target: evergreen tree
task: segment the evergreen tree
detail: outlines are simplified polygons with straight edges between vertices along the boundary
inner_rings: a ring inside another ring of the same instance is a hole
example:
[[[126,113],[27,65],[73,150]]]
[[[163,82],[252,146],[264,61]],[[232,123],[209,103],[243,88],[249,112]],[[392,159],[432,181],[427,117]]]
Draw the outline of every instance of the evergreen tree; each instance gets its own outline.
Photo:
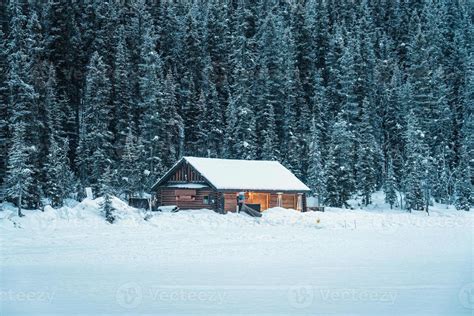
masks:
[[[225,127],[224,122],[224,114],[219,103],[219,98],[217,90],[213,82],[209,82],[208,93],[204,98],[206,106],[203,114],[203,118],[199,120],[200,124],[199,131],[204,134],[204,137],[202,146],[205,151],[204,156],[217,158],[222,156],[224,137],[224,131]]]
[[[461,160],[456,172],[455,195],[455,200],[454,202],[455,206],[458,210],[462,210],[469,211],[474,203],[472,185],[471,170],[468,163],[468,159],[466,156],[461,158]]]
[[[171,72],[169,72],[166,77],[164,83],[161,97],[162,111],[163,132],[162,136],[164,140],[164,149],[161,153],[163,156],[162,160],[166,168],[170,168],[182,155],[184,151],[184,127],[183,120],[178,111],[178,105],[176,97],[176,84],[173,76]]]
[[[408,124],[406,135],[406,145],[405,152],[406,156],[405,171],[405,206],[407,210],[423,210],[423,208],[427,208],[429,201],[430,180],[429,179],[430,165],[428,148],[425,142],[425,135],[420,129],[417,118],[411,110],[407,119]]]
[[[117,44],[114,63],[113,83],[112,92],[114,121],[113,119],[114,143],[115,151],[119,153],[123,150],[124,143],[127,136],[127,130],[132,127],[136,132],[137,130],[133,124],[132,117],[133,119],[132,104],[133,100],[132,95],[132,89],[129,78],[132,73],[130,66],[130,61],[126,45],[125,30],[122,25],[117,32]]]
[[[256,151],[257,158],[267,160],[275,160],[279,157],[277,146],[277,139],[275,121],[275,115],[272,101],[270,95],[269,97],[271,87],[266,83],[269,78],[268,70],[265,65],[260,70],[258,80],[255,86],[255,93],[257,96],[260,91],[260,96],[256,101],[256,121],[259,122],[256,127],[257,153]]]
[[[28,157],[28,161],[22,162],[28,169],[28,173],[32,177],[27,181],[22,184],[21,200],[26,203],[29,207],[35,207],[39,206],[41,185],[39,183],[41,171],[40,162],[38,158],[38,151],[40,147],[40,142],[38,130],[41,127],[39,119],[38,106],[38,94],[34,86],[34,78],[31,71],[34,65],[34,35],[26,14],[20,3],[13,1],[10,4],[9,9],[11,16],[10,27],[11,25],[8,41],[8,56],[7,61],[8,65],[7,76],[8,99],[9,119],[9,124],[12,137],[8,158],[9,161],[16,160],[13,156],[17,155],[12,148],[23,148],[19,155],[23,157]],[[15,184],[16,189],[10,188],[8,183],[13,184],[14,182],[7,181],[7,190],[18,191],[18,184]],[[7,170],[7,178],[13,177]],[[14,141],[22,143],[16,145]],[[28,188],[23,187],[28,184]]]
[[[112,133],[110,132],[111,112],[110,101],[111,87],[109,78],[107,76],[107,68],[99,54],[95,52],[92,57],[88,66],[84,96],[80,118],[80,139],[78,153],[79,176],[83,186],[92,185],[96,191],[100,191],[99,180],[100,176],[104,173],[106,167],[111,164],[112,142]]]
[[[10,139],[8,129],[9,113],[7,101],[7,47],[4,33],[0,27],[0,186],[3,182],[5,177],[6,172],[6,168],[8,156],[9,141]]]
[[[151,178],[159,178],[165,170],[164,169],[163,155],[165,154],[165,145],[163,129],[164,124],[163,117],[164,108],[161,102],[162,90],[162,81],[161,70],[162,65],[161,58],[155,50],[156,42],[156,36],[152,28],[145,31],[142,40],[140,51],[139,78],[139,108],[142,113],[140,116],[140,133],[144,148],[144,159],[146,163],[146,169]],[[151,181],[146,184],[152,186]]]
[[[320,142],[319,131],[316,125],[316,121],[313,116],[310,133],[310,142],[308,146],[309,150],[308,165],[308,169],[307,173],[308,177],[307,182],[312,191],[313,195],[317,197],[319,205],[324,200],[325,196],[325,176],[323,167],[322,163]]]
[[[334,124],[331,134],[330,148],[325,169],[326,183],[326,193],[325,204],[329,206],[338,207],[347,207],[349,206],[347,202],[354,191],[355,183],[353,176],[351,162],[349,158],[353,145],[353,135],[344,119],[340,116]]]
[[[371,119],[369,111],[369,105],[367,99],[364,99],[362,109],[361,120],[358,126],[358,134],[356,172],[357,188],[362,196],[364,205],[366,206],[371,203],[371,194],[377,190],[377,176],[379,172],[381,157],[378,145],[376,142],[374,135],[374,130],[371,123]]]
[[[474,200],[472,186],[472,154],[474,148],[472,138],[467,135],[472,135],[474,128],[474,121],[472,116],[468,116],[465,121],[462,132],[464,137],[463,145],[461,148],[461,153],[459,163],[456,170],[455,177],[455,193],[454,191],[455,199],[454,204],[458,210],[462,210],[469,211],[474,204]]]
[[[120,167],[118,171],[118,186],[122,192],[124,192],[129,198],[137,194],[141,195],[145,189],[144,185],[145,181],[145,167],[143,164],[143,147],[139,139],[136,140],[131,130],[129,130],[125,143],[124,150],[121,157],[120,163]]]
[[[396,179],[394,173],[393,165],[392,160],[389,160],[385,183],[384,185],[385,201],[385,202],[389,204],[391,209],[392,209],[394,204],[396,204],[397,200],[396,191]]]
[[[234,38],[232,45],[233,51],[231,55],[231,63],[233,67],[231,92],[229,102],[229,109],[227,114],[228,125],[226,133],[226,142],[227,146],[225,155],[229,157],[243,159],[253,159],[256,157],[255,128],[255,110],[250,98],[252,93],[251,84],[255,70],[255,31],[253,21],[254,17],[249,9],[246,1],[240,0],[237,7],[236,12],[235,28],[239,31]]]
[[[15,200],[18,210],[18,216],[23,216],[22,212],[22,208],[24,204],[24,197],[28,195],[30,187],[32,183],[32,178],[33,172],[29,164],[30,158],[29,159],[30,151],[25,142],[25,126],[23,122],[19,122],[14,125],[13,130],[12,144],[10,151],[7,168],[6,184],[7,190],[7,196]]]
[[[112,203],[112,193],[111,186],[113,177],[113,173],[108,166],[105,171],[100,180],[100,185],[101,187],[100,192],[104,199],[100,206],[101,206],[103,214],[107,222],[111,224],[115,222],[116,219],[115,210]]]
[[[69,166],[69,161],[67,155],[69,148],[69,143],[66,138],[62,143],[58,143],[58,140],[51,134],[49,148],[49,152],[45,164],[46,184],[44,190],[45,195],[51,200],[51,205],[54,207],[59,207],[63,206],[64,199],[70,197],[75,188],[75,182],[74,175]]]

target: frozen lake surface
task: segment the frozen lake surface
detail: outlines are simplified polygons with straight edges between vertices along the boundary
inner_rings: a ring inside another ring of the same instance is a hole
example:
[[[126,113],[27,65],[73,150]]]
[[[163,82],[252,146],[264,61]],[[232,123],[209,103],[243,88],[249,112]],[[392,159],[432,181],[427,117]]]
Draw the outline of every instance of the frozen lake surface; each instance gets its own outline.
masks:
[[[4,204],[0,217],[0,315],[69,314],[111,314],[115,315],[166,314],[312,314],[374,314],[472,315],[474,306],[473,255],[473,213],[441,208],[433,210],[429,217],[424,213],[409,214],[399,210],[350,210],[329,209],[325,212],[298,213],[292,210],[272,209],[257,219],[241,214],[221,215],[205,210],[157,214],[148,221],[143,220],[143,214],[114,200],[120,214],[117,224],[107,224],[99,214],[96,201],[88,201],[60,210],[46,209],[45,213],[29,211],[22,220],[16,217],[11,206]]]

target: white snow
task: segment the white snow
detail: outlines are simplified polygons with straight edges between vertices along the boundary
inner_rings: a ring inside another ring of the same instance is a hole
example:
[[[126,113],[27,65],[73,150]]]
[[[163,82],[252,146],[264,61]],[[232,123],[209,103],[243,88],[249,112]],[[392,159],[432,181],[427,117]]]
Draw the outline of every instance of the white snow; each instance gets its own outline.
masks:
[[[275,208],[265,211],[260,219],[241,214],[218,214],[208,210],[181,211],[177,213],[144,213],[115,198],[111,201],[119,216],[115,224],[107,224],[99,210],[100,200],[69,201],[67,206],[57,210],[47,207],[44,211],[24,211],[26,217],[18,218],[13,205],[3,204],[0,213],[0,315],[69,314],[99,315],[184,314],[254,314],[283,315],[346,314],[399,315],[411,314],[438,315],[473,315],[473,212],[457,211],[442,205],[434,205],[429,216],[423,212],[408,213],[398,210],[389,210],[378,196],[374,196],[374,205],[367,209],[347,210],[327,208],[325,212],[300,213],[294,210]]]
[[[174,184],[168,185],[165,187],[174,188],[182,188],[193,189],[197,189],[208,188],[208,186],[203,184],[195,183],[181,183],[177,184]]]
[[[309,191],[310,189],[288,170],[277,161],[236,160],[230,159],[221,159],[190,157],[183,157],[187,161],[213,185],[220,190],[270,190],[293,191]]]

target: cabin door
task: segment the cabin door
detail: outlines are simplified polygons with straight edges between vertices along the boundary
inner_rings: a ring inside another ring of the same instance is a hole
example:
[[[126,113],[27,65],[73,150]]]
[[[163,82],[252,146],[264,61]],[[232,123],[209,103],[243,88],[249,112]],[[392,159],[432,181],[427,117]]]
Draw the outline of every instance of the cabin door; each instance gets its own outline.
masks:
[[[270,194],[266,193],[261,193],[249,192],[248,197],[248,201],[247,199],[246,203],[251,204],[259,204],[260,206],[260,210],[263,211],[269,208],[269,206]]]

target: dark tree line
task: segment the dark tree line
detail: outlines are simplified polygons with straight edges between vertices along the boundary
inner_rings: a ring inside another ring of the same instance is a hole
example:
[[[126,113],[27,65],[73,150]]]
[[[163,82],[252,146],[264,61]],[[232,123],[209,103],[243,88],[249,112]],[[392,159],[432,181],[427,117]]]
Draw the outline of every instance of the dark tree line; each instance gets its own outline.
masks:
[[[43,197],[49,198],[54,206],[60,206],[65,198],[89,185],[99,194],[142,194],[182,155],[250,159],[278,159],[308,185],[325,205],[344,207],[350,197],[360,195],[365,205],[370,204],[372,192],[383,188],[388,203],[412,210],[423,209],[433,201],[455,204],[458,209],[468,210],[472,206],[473,108],[473,13],[470,1],[458,0],[358,0],[338,1],[316,0],[287,1],[277,0],[191,0],[187,1],[133,0],[118,1],[86,0],[10,1],[0,5],[1,38],[0,59],[0,178],[8,196],[20,206],[38,207]]]

